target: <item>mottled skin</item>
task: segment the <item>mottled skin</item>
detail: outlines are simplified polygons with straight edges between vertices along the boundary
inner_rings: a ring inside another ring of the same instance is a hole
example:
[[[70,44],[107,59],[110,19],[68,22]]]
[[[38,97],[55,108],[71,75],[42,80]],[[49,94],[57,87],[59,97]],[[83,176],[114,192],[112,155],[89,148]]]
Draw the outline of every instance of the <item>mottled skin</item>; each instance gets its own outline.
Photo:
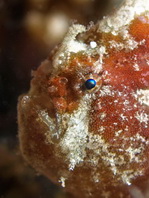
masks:
[[[95,41],[107,47],[107,54],[104,53],[102,69],[98,72],[95,71],[95,62],[99,59],[99,54],[88,55],[82,52],[69,54],[69,59],[62,68],[53,73],[53,60],[50,58],[43,62],[34,74],[31,83],[31,88],[28,94],[21,96],[19,100],[18,110],[19,130],[19,136],[21,148],[24,157],[34,168],[48,177],[54,182],[66,187],[66,191],[70,192],[77,197],[108,198],[112,197],[117,198],[129,198],[129,185],[135,185],[141,189],[143,184],[148,180],[149,169],[149,165],[148,161],[149,157],[149,106],[143,102],[140,102],[141,95],[137,95],[137,90],[148,90],[149,86],[149,22],[146,17],[140,16],[132,22],[129,28],[129,34],[138,42],[144,40],[136,49],[128,50],[111,47],[109,43],[111,40],[124,42],[120,35],[114,36],[109,33],[96,33],[96,28],[89,29],[83,42],[87,43],[91,40],[92,35],[96,35]],[[89,120],[88,125],[88,134],[86,138],[85,156],[80,163],[76,163],[74,168],[70,171],[69,166],[68,152],[64,151],[60,143],[62,138],[64,138],[67,128],[67,120],[57,120],[64,114],[71,115],[78,109],[81,100],[84,95],[89,95],[91,98],[90,106],[87,115]],[[92,90],[87,90],[84,86],[85,81],[92,76],[97,82],[96,87]],[[52,122],[42,118],[41,110],[46,111],[47,114],[53,121],[55,128],[49,128],[46,124]],[[55,134],[58,130],[60,134]],[[61,180],[65,177],[65,181]]]

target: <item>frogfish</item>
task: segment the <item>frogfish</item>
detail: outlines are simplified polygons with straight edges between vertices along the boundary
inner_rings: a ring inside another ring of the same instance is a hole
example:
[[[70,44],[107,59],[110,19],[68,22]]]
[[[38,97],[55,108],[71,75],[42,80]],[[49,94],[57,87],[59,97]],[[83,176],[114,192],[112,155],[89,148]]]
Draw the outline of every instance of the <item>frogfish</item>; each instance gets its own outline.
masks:
[[[25,160],[36,170],[47,177],[54,183],[63,187],[65,191],[71,193],[74,198],[140,198],[149,196],[147,189],[149,184],[149,0],[125,0],[120,7],[120,8],[106,16],[95,24],[92,24],[86,27],[80,24],[72,24],[63,40],[50,54],[33,73],[29,92],[24,94],[19,97],[18,108],[18,120],[20,149]]]

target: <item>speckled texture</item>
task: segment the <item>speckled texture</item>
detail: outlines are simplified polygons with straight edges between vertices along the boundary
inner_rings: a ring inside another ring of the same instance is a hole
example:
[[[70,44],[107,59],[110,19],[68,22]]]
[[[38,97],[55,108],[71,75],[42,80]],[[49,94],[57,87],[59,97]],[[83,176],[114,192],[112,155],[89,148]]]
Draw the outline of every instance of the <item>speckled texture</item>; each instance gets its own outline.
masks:
[[[149,24],[147,0],[127,0],[126,2],[116,14],[105,18],[100,22],[95,25],[88,28],[81,25],[73,25],[69,30],[63,42],[53,51],[51,56],[41,64],[37,71],[33,73],[33,78],[31,82],[31,88],[28,93],[20,97],[18,108],[19,132],[20,143],[22,152],[26,160],[36,169],[48,177],[54,182],[60,185],[77,197],[110,198],[115,194],[115,198],[134,198],[133,194],[137,190],[129,190],[134,187],[141,189],[141,183],[148,181],[149,167],[148,163],[149,151],[149,53]],[[96,79],[97,85],[93,89],[87,90],[84,85],[86,80],[91,78]],[[128,20],[124,21],[123,17],[124,13]],[[108,26],[104,27],[108,22],[110,29],[107,30]]]

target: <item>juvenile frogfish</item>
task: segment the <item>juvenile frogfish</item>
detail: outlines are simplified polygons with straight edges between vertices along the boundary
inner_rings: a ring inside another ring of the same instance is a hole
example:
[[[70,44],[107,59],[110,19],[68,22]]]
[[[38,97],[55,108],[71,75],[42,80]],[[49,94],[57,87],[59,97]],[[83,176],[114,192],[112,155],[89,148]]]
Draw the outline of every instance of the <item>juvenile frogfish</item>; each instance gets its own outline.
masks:
[[[53,50],[50,56],[41,64],[37,70],[33,72],[33,78],[31,81],[31,87],[28,93],[20,96],[18,107],[18,118],[20,147],[23,155],[27,162],[37,170],[55,183],[62,186],[65,190],[77,198],[138,198],[147,197],[147,186],[149,182],[149,0],[126,0],[120,8],[115,12],[105,17],[96,24],[88,27],[78,24],[72,25],[61,44]]]

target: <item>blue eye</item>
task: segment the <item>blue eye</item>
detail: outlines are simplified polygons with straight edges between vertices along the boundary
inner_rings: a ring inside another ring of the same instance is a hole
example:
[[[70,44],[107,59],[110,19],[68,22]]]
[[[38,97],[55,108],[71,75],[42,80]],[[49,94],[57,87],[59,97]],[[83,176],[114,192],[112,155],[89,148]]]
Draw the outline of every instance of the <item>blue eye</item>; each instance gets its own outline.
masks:
[[[86,89],[90,90],[91,89],[95,87],[96,85],[96,81],[93,79],[88,79],[87,81],[86,79],[85,85]]]

